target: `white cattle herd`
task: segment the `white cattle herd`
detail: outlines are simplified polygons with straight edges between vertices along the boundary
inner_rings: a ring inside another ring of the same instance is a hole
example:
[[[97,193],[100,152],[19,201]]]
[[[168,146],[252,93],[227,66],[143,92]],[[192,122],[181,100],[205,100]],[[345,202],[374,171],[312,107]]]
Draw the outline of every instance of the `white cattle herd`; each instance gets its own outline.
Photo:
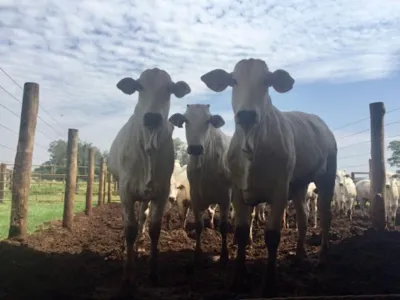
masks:
[[[135,285],[135,259],[147,219],[149,219],[149,235],[151,240],[150,261],[150,280],[155,285],[158,280],[158,245],[163,214],[167,219],[168,224],[173,206],[177,207],[182,227],[185,228],[188,211],[192,210],[196,225],[196,245],[194,255],[195,266],[199,266],[201,254],[201,234],[204,228],[203,213],[209,211],[212,229],[216,206],[219,210],[222,241],[220,256],[221,263],[228,262],[227,232],[229,217],[234,221],[237,252],[232,288],[240,287],[245,279],[246,245],[252,243],[252,233],[253,222],[265,222],[265,242],[268,252],[267,267],[263,282],[263,294],[275,293],[277,251],[280,243],[282,223],[284,228],[288,227],[287,217],[295,214],[298,233],[296,256],[299,261],[306,259],[305,242],[308,216],[312,218],[313,226],[317,227],[317,210],[319,214],[322,237],[319,264],[327,263],[328,247],[328,235],[331,224],[331,204],[338,213],[347,215],[351,222],[356,200],[360,203],[361,211],[366,214],[366,202],[371,201],[370,180],[362,180],[355,184],[346,172],[337,170],[337,145],[334,135],[322,119],[315,115],[298,111],[282,112],[273,105],[269,92],[270,87],[281,94],[293,89],[294,79],[284,70],[271,71],[262,59],[243,59],[236,64],[232,72],[219,69],[212,70],[200,77],[206,86],[214,92],[223,92],[228,86],[232,88],[231,102],[236,128],[232,137],[227,136],[221,129],[226,122],[220,115],[211,113],[209,104],[187,104],[186,111],[173,114],[169,117],[171,93],[180,99],[192,91],[185,81],[174,82],[166,71],[157,68],[145,70],[138,79],[122,78],[116,87],[128,95],[138,92],[138,101],[133,114],[114,139],[109,153],[108,168],[118,182],[123,215],[123,222],[127,253],[124,274],[124,284],[131,287]],[[393,224],[398,204],[397,174],[388,173],[386,183],[387,190],[386,205],[388,223]],[[185,125],[188,159],[187,165],[182,166],[175,160],[172,135],[175,126],[181,128]],[[271,207],[267,219],[265,215],[266,203]],[[138,216],[135,207],[136,202],[140,202]]]

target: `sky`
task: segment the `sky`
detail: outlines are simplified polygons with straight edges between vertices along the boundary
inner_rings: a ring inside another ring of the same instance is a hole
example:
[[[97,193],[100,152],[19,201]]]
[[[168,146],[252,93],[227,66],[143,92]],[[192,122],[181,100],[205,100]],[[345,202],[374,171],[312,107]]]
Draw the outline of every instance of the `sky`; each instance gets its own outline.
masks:
[[[172,96],[170,114],[184,111],[187,103],[210,103],[212,113],[222,115],[226,122],[223,131],[231,135],[234,129],[229,89],[221,93],[213,93],[200,80],[200,76],[214,68],[222,68],[230,72],[239,60],[252,57],[265,60],[271,70],[286,69],[296,81],[293,89],[284,95],[271,91],[273,104],[282,111],[298,110],[319,115],[335,133],[339,149],[338,167],[347,171],[368,171],[368,160],[370,156],[369,103],[383,101],[388,112],[385,117],[385,147],[396,135],[400,137],[400,0],[290,0],[282,1],[174,0],[122,1],[56,0],[17,1],[0,0],[0,161],[10,163],[14,162],[22,94],[21,86],[26,82],[40,83],[40,105],[32,164],[37,165],[48,159],[47,149],[50,142],[57,139],[67,139],[67,128],[77,128],[81,141],[89,141],[102,150],[108,150],[118,131],[129,118],[137,101],[137,93],[129,96],[116,89],[116,83],[125,76],[137,78],[144,69],[156,67],[166,70],[174,81],[185,80],[191,87],[192,92],[181,100]],[[174,136],[185,140],[184,129],[174,129]],[[386,158],[390,157],[390,152],[386,151]]]

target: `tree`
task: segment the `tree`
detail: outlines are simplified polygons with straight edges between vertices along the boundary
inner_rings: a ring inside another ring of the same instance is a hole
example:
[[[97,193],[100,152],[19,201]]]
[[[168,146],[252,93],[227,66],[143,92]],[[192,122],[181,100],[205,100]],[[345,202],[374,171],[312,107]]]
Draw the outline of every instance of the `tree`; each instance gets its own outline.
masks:
[[[392,156],[387,160],[390,165],[391,166],[400,167],[400,141],[391,141],[388,146],[388,150],[391,150],[392,152]]]
[[[44,163],[39,167],[34,170],[35,173],[47,174],[42,176],[42,178],[48,177],[48,179],[62,179],[62,177],[58,178],[54,175],[52,176],[51,174],[66,174],[67,148],[67,142],[63,140],[57,140],[50,143],[48,150],[49,156],[49,160]],[[95,165],[99,166],[102,155],[108,155],[108,151],[101,153],[101,150],[91,144],[93,143],[85,142],[78,142],[78,175],[87,175],[88,169],[88,152],[89,148],[94,148],[94,155]],[[98,175],[99,173],[99,168],[95,168],[95,174]]]
[[[188,155],[186,150],[187,146],[185,142],[184,142],[178,138],[174,138],[176,139],[173,139],[174,147],[174,155],[175,159],[179,160],[179,161],[181,165],[182,166],[188,163]]]

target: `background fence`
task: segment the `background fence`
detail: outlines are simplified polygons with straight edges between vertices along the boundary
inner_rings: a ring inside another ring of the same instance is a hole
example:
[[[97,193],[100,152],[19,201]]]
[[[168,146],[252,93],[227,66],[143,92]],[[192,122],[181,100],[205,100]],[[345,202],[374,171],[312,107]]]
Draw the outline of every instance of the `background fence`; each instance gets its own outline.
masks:
[[[64,227],[71,228],[74,214],[78,212],[84,212],[89,216],[93,206],[117,200],[115,186],[111,175],[107,173],[105,157],[101,157],[96,165],[95,157],[96,147],[86,147],[80,155],[85,157],[86,165],[78,166],[78,129],[68,129],[68,139],[66,157],[62,165],[56,165],[45,163],[38,165],[33,165],[33,155],[35,147],[44,147],[35,143],[35,134],[40,131],[36,128],[38,118],[43,119],[38,116],[39,104],[39,85],[35,83],[25,83],[23,90],[23,96],[17,147],[14,163],[0,161],[0,212],[0,240],[7,237],[24,238],[29,233],[46,225],[49,221],[62,219]],[[2,124],[1,128],[7,128],[16,134],[16,131]],[[56,133],[60,132],[47,123]],[[16,148],[9,145],[8,148],[12,150]]]

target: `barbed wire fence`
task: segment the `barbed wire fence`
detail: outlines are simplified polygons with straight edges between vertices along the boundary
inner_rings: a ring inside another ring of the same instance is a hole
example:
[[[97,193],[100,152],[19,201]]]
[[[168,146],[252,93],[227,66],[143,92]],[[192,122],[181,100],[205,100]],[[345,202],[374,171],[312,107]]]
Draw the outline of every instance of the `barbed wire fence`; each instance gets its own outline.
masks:
[[[94,148],[88,147],[84,150],[84,165],[78,165],[77,150],[72,154],[67,152],[68,158],[58,165],[48,163],[49,158],[46,154],[50,149],[43,144],[36,142],[34,136],[39,134],[41,139],[45,139],[49,145],[54,141],[61,140],[65,141],[68,134],[72,131],[60,124],[57,120],[39,101],[39,85],[32,83],[25,83],[23,88],[13,77],[0,67],[0,72],[6,76],[14,85],[16,90],[22,92],[20,96],[11,92],[0,81],[0,93],[3,93],[0,105],[0,135],[4,138],[0,139],[0,204],[0,212],[6,211],[13,214],[10,219],[10,228],[0,225],[0,238],[22,236],[37,229],[42,223],[52,221],[52,219],[71,219],[75,213],[84,211],[90,216],[92,206],[115,200],[115,185],[110,174],[107,175],[106,165],[104,157],[95,157]],[[1,116],[5,114],[16,120],[5,122]],[[68,140],[68,149],[76,147]],[[26,173],[29,173],[29,183],[27,186]],[[78,143],[82,143],[75,130]],[[71,173],[71,160],[75,172]],[[29,218],[26,214],[29,201]],[[21,112],[17,113],[16,103]],[[93,201],[93,196],[97,196],[97,201]],[[17,182],[20,186],[12,187]],[[10,144],[9,140],[17,142]],[[71,185],[74,189],[71,194]],[[71,211],[65,214],[66,209]],[[16,161],[11,161],[14,156]],[[65,227],[71,227],[68,223]]]
[[[344,146],[338,147],[338,160],[340,168],[346,170],[351,170],[355,168],[362,168],[366,171],[354,172],[351,173],[366,175],[368,178],[369,170],[369,161],[371,158],[371,151],[366,150],[359,153],[353,154],[341,154],[345,151],[342,150],[350,150],[354,147],[361,145],[365,145],[366,147],[371,145],[371,140],[370,138],[363,141],[348,144]],[[400,113],[400,107],[397,108],[391,109],[386,111],[385,116],[394,117],[394,120],[387,121],[384,125],[384,129],[391,128],[393,125],[400,124],[400,116],[397,114]],[[365,129],[361,130],[351,133],[337,136],[336,139],[338,143],[339,143],[350,138],[354,138],[362,134],[371,133],[371,126],[372,125],[368,124]],[[351,126],[362,123],[367,123],[371,121],[370,115],[368,116],[332,129],[335,132],[342,129],[351,127]],[[383,139],[386,141],[400,140],[400,134],[391,134]],[[351,160],[357,159],[362,157],[365,163],[359,164],[352,164]],[[388,163],[385,158],[385,164],[388,168]]]

